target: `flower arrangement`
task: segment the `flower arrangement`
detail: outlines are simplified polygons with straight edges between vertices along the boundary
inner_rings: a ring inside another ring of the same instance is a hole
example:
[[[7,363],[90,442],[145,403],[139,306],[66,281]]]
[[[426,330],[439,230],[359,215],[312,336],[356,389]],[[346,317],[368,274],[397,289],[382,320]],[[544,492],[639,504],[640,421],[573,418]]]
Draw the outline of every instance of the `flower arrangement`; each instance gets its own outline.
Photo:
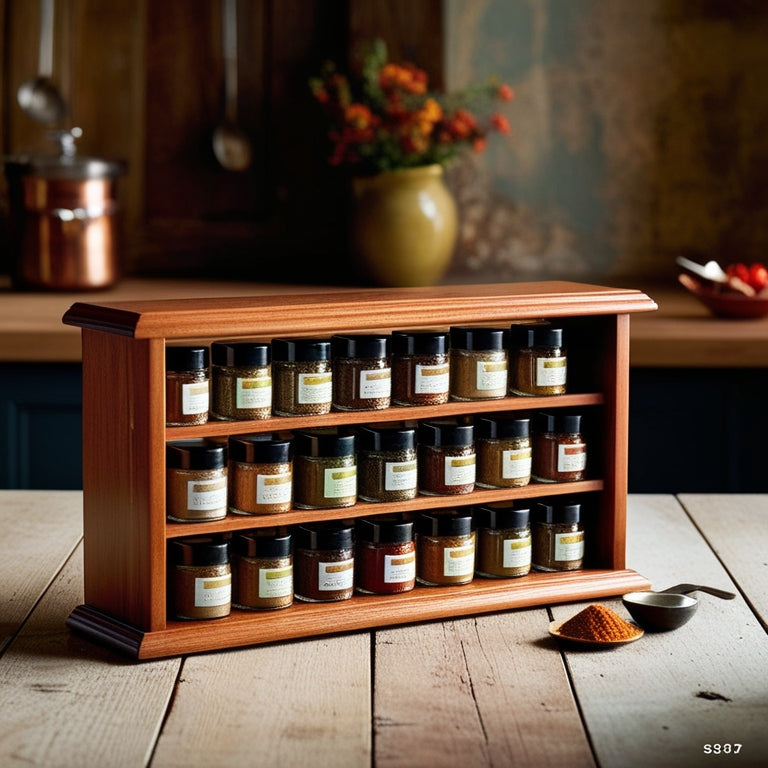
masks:
[[[329,122],[327,135],[332,145],[329,160],[331,165],[352,167],[360,175],[438,163],[443,164],[463,149],[470,148],[477,152],[483,152],[489,130],[510,133],[510,126],[506,117],[498,111],[491,111],[483,121],[478,116],[480,108],[496,101],[510,101],[513,97],[512,88],[494,79],[450,96],[429,91],[427,73],[412,64],[389,62],[385,42],[376,39],[363,56],[361,71],[355,81],[338,71],[332,62],[326,63],[320,76],[310,80],[311,92],[322,107]]]

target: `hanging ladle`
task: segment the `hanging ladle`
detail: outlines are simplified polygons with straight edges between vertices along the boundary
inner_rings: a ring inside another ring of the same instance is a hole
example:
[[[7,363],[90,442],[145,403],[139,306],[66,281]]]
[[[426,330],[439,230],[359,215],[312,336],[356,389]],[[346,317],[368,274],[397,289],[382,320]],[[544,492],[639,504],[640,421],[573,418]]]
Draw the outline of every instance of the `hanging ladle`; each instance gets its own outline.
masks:
[[[38,72],[37,76],[22,83],[17,92],[17,99],[20,106],[31,118],[45,125],[53,125],[62,119],[67,110],[66,104],[52,78],[54,7],[54,0],[40,0],[41,21],[39,49]]]
[[[251,145],[247,136],[237,124],[238,69],[237,64],[237,0],[222,0],[222,22],[223,34],[225,107],[223,119],[213,133],[213,149],[216,157],[223,168],[233,171],[243,171],[251,164],[252,154]]]

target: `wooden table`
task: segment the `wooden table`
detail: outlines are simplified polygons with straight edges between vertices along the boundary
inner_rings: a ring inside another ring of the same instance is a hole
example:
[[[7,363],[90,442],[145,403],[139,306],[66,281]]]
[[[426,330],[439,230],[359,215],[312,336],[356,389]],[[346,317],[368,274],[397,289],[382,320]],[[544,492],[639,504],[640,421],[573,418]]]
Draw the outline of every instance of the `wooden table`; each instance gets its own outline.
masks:
[[[764,766],[768,760],[768,578],[765,543],[768,538],[768,496],[630,496],[628,518],[628,565],[647,575],[656,589],[687,581],[738,592],[737,600],[725,601],[698,592],[699,608],[689,623],[670,633],[648,633],[637,642],[610,650],[584,650],[559,645],[547,632],[549,620],[569,618],[586,604],[555,605],[492,615],[141,663],[125,660],[69,632],[63,622],[82,598],[81,492],[75,491],[1,491],[0,502],[0,766],[87,768],[271,766],[286,767],[496,766],[633,768],[643,766]],[[707,754],[705,749],[727,744],[739,754]],[[618,599],[602,601],[628,618]]]

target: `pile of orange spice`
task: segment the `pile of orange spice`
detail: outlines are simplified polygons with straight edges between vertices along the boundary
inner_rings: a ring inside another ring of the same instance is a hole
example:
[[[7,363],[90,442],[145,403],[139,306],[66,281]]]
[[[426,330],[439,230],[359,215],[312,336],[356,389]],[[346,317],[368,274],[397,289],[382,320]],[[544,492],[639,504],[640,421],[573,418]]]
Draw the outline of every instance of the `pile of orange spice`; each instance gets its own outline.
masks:
[[[592,604],[561,625],[558,631],[566,637],[588,641],[613,642],[628,640],[642,633],[640,628],[626,621],[606,606],[599,604]]]

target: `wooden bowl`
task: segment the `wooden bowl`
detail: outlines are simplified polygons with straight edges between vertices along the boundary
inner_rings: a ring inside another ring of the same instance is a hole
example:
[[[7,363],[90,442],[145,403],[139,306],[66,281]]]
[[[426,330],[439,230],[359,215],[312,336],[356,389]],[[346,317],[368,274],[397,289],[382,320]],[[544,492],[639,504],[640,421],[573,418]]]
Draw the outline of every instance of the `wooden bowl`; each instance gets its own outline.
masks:
[[[750,297],[724,286],[717,284],[698,280],[687,274],[679,274],[678,281],[707,308],[715,316],[725,318],[748,319],[768,316],[768,294],[765,290],[759,294]]]

